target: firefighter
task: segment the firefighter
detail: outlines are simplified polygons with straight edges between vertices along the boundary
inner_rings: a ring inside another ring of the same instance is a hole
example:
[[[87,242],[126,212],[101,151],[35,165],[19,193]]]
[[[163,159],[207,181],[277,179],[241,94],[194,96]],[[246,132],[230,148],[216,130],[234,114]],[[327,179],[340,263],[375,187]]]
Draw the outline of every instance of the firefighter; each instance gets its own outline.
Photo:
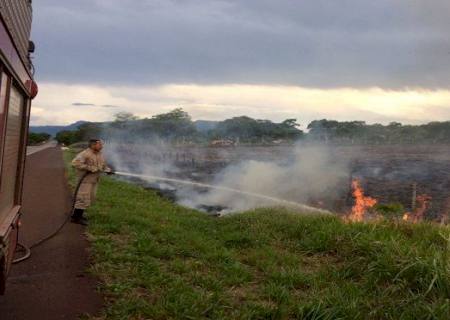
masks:
[[[83,225],[87,225],[87,220],[83,215],[85,210],[94,202],[96,194],[97,188],[101,173],[104,172],[108,174],[114,174],[113,170],[107,166],[102,153],[103,145],[102,141],[99,139],[89,139],[89,147],[77,155],[72,162],[72,166],[76,169],[78,178],[83,180],[80,185],[78,192],[76,195],[74,210],[71,218],[71,222]]]

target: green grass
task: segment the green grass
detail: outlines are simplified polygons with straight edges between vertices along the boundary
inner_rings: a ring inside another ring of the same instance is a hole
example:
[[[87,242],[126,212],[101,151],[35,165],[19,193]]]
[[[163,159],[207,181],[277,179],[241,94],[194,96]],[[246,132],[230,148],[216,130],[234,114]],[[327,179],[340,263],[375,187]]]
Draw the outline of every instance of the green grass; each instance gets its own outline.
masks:
[[[222,218],[212,218],[198,212],[175,205],[140,187],[104,177],[99,188],[98,201],[89,211],[90,224],[88,231],[92,244],[93,262],[92,271],[102,282],[101,289],[108,300],[101,319],[450,319],[450,267],[449,262],[450,228],[425,223],[416,225],[381,222],[366,224],[347,224],[335,217],[313,216],[300,216],[283,209],[262,209]]]
[[[75,156],[76,152],[71,149],[70,149],[63,152],[63,159],[66,165],[66,174],[68,179],[69,185],[73,188],[75,187],[76,181],[76,175],[75,171],[71,166],[70,164],[72,160]]]

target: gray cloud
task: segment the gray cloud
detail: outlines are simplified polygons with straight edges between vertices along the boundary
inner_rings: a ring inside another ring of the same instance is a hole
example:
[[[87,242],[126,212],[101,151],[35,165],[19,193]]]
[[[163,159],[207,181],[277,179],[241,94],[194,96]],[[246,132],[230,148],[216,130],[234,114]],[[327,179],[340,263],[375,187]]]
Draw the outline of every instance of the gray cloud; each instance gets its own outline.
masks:
[[[45,81],[126,85],[180,83],[217,84],[228,83],[285,84],[313,87],[361,87],[378,86],[386,88],[448,88],[450,84],[450,39],[447,34],[450,29],[450,4],[448,0],[343,0],[339,1],[245,0],[141,0],[81,0],[75,1],[42,0],[34,2],[35,21],[33,35],[37,45],[36,62],[39,80]]]
[[[120,108],[120,106],[112,105],[101,105],[101,107],[106,108]]]
[[[95,106],[95,104],[89,103],[76,102],[72,103],[72,106]]]
[[[94,107],[111,108],[120,108],[120,106],[112,105],[108,104],[102,105],[98,105],[93,103],[75,102],[71,104],[73,105],[71,106],[77,106]]]

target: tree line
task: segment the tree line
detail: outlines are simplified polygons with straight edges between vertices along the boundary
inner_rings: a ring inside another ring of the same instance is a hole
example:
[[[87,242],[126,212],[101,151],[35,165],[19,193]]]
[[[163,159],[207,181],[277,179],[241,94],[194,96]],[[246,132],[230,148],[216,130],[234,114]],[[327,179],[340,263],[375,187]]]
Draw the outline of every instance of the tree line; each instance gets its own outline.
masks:
[[[137,139],[147,141],[158,139],[166,142],[185,144],[195,144],[221,142],[232,144],[269,144],[290,143],[300,140],[330,144],[359,145],[396,144],[445,144],[450,143],[450,121],[444,122],[433,122],[422,125],[404,125],[397,122],[393,122],[387,125],[377,124],[368,124],[363,121],[352,121],[342,122],[324,119],[312,121],[307,127],[307,132],[302,131],[296,119],[290,119],[277,123],[267,120],[259,120],[244,116],[236,117],[218,122],[204,130],[198,127],[188,114],[179,107],[167,113],[156,115],[150,118],[141,119],[130,113],[124,112],[116,114],[114,121],[101,123],[86,123],[79,126],[77,130],[59,132],[56,136],[56,140],[67,145],[86,140],[91,137],[98,137],[105,140],[119,140],[125,142],[131,142]]]
[[[43,143],[47,141],[51,138],[51,135],[47,133],[36,133],[30,132],[28,135],[28,145],[37,145]]]
[[[275,123],[268,120],[258,120],[246,116],[236,117],[215,123],[212,129],[200,130],[192,120],[189,114],[181,109],[177,108],[167,113],[156,115],[151,118],[140,119],[130,113],[122,112],[115,115],[115,120],[111,122],[99,123],[86,123],[79,126],[78,130],[59,132],[56,136],[56,140],[67,145],[86,140],[90,137],[99,137],[105,140],[112,140],[126,142],[131,142],[137,139],[141,141],[160,140],[174,143],[187,144],[210,143],[214,141],[236,143],[269,143],[286,141],[287,142],[295,141],[303,136],[304,132],[297,127],[301,126],[293,119],[288,119],[280,123]]]
[[[308,126],[308,138],[312,140],[333,144],[361,144],[373,145],[392,144],[445,144],[450,143],[450,121],[442,122],[433,122],[421,125],[403,125],[397,122],[393,122],[387,125],[377,124],[368,124],[363,121],[340,122],[332,120],[324,120],[312,121]]]

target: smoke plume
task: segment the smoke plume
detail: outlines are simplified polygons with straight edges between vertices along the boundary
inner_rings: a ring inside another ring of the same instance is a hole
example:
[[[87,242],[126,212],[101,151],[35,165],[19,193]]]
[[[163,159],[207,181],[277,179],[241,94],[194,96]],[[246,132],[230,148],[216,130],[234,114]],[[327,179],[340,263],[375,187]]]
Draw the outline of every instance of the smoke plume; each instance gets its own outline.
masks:
[[[293,148],[291,159],[280,159],[274,162],[251,160],[231,165],[215,175],[212,184],[252,193],[264,195],[289,201],[304,203],[325,207],[332,202],[338,200],[339,196],[346,190],[349,173],[348,164],[343,160],[336,160],[331,149],[318,146],[310,147],[299,145]],[[198,192],[184,188],[178,190],[178,196],[181,204],[191,207],[198,208],[205,206],[222,206],[229,212],[241,211],[259,207],[274,206],[273,201],[221,190],[212,189],[204,192]]]
[[[289,151],[277,154],[277,149],[270,150],[270,157],[264,157],[257,152],[240,160],[234,148],[218,150],[215,156],[211,157],[209,148],[200,148],[193,152],[198,159],[212,158],[212,162],[228,161],[224,168],[205,173],[211,169],[202,168],[202,164],[198,162],[196,170],[178,165],[174,156],[179,150],[160,141],[133,143],[120,143],[120,141],[110,140],[105,148],[107,157],[114,167],[122,171],[156,177],[187,180],[211,184],[225,189],[209,188],[195,184],[191,185],[174,181],[161,183],[152,178],[141,178],[145,185],[158,188],[176,190],[176,201],[182,205],[202,210],[210,208],[221,213],[237,212],[260,207],[278,206],[283,205],[283,200],[330,209],[335,208],[335,203],[348,188],[349,167],[347,161],[335,156],[332,148],[321,146],[308,146],[300,144],[285,148]],[[257,194],[268,197],[255,197],[250,194]],[[273,198],[281,199],[277,203]],[[226,188],[237,190],[232,192]]]

